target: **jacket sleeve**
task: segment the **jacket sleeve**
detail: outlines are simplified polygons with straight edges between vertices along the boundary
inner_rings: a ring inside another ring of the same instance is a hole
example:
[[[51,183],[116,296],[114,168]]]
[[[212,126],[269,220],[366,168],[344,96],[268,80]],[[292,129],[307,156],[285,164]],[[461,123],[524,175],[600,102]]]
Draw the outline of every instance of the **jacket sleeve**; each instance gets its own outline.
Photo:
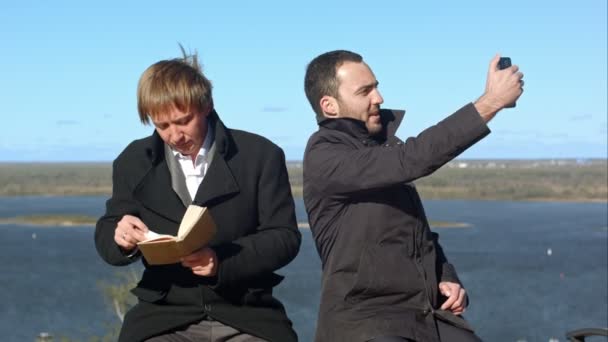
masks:
[[[137,204],[132,198],[132,192],[124,178],[124,174],[125,170],[121,169],[119,160],[114,160],[112,171],[112,196],[106,203],[106,213],[97,221],[95,233],[95,243],[97,251],[104,261],[112,265],[127,265],[137,260],[140,255],[139,252],[129,255],[122,251],[114,240],[114,234],[118,221],[125,215],[131,215],[138,216]]]
[[[250,280],[261,276],[265,276],[288,264],[298,253],[301,241],[301,235],[297,227],[295,215],[295,208],[285,162],[283,151],[278,147],[265,159],[258,182],[258,191],[257,202],[259,223],[255,233],[241,237],[231,243],[217,246],[214,249],[220,261],[217,278],[216,287],[233,286],[244,280]],[[265,284],[270,287],[277,284],[281,280],[277,280],[275,284]]]
[[[433,239],[437,255],[437,263],[440,267],[439,282],[450,282],[457,283],[463,285],[458,277],[455,269],[453,265],[449,263],[445,254],[441,246],[438,241],[439,235],[433,232]]]
[[[407,139],[404,143],[392,147],[382,148],[373,147],[356,149],[343,143],[321,139],[314,141],[308,149],[308,155],[314,154],[314,158],[306,158],[306,171],[314,181],[314,186],[324,194],[345,194],[382,188],[397,184],[409,182],[430,174],[487,135],[490,131],[473,105],[469,104],[437,124],[427,129],[416,137]]]
[[[443,250],[438,241],[439,235],[433,232],[432,233],[437,254],[437,263],[440,267],[439,282],[450,282],[459,284],[463,288],[465,287],[458,277],[455,267],[450,263],[448,261]],[[468,295],[464,306],[467,307],[470,305],[470,298]]]

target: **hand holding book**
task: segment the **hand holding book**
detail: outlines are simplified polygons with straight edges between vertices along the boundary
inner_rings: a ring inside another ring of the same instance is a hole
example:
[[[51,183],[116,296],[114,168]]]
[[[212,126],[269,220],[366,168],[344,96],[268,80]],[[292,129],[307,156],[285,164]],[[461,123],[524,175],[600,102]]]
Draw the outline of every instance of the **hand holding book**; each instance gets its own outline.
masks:
[[[204,247],[187,256],[182,259],[182,266],[186,267],[191,269],[193,273],[200,276],[211,277],[216,275],[218,262],[217,261],[217,256],[214,250],[208,247]]]
[[[146,240],[139,242],[137,245],[147,262],[152,265],[160,265],[180,262],[182,258],[191,254],[208,244],[215,234],[216,230],[215,224],[207,208],[194,205],[190,205],[187,209],[185,214],[179,227],[177,236],[165,235],[158,234],[150,230],[147,233]]]

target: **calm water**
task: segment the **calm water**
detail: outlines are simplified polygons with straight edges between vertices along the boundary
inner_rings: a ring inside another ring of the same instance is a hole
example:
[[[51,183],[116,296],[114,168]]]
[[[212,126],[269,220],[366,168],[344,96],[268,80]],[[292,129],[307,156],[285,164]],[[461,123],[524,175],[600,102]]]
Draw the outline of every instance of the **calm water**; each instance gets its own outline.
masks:
[[[530,203],[487,201],[426,201],[428,217],[435,220],[471,223],[472,227],[461,229],[438,229],[440,240],[450,260],[455,264],[471,298],[471,305],[466,315],[485,341],[547,341],[553,337],[565,342],[564,332],[578,328],[608,326],[608,263],[607,240],[608,212],[606,204],[548,203]],[[39,332],[85,340],[94,335],[103,336],[108,328],[118,322],[100,290],[99,282],[111,282],[121,272],[140,272],[140,265],[118,268],[104,264],[98,257],[94,248],[92,227],[58,228],[6,225],[0,225],[0,332],[1,341],[33,341]],[[280,272],[287,277],[276,292],[284,303],[302,341],[312,341],[319,298],[320,265],[309,230],[303,230],[303,244],[297,259]],[[22,197],[18,198],[0,198],[0,218],[32,214],[83,214],[97,216],[103,212],[104,197]],[[299,221],[305,220],[302,202],[297,201]]]

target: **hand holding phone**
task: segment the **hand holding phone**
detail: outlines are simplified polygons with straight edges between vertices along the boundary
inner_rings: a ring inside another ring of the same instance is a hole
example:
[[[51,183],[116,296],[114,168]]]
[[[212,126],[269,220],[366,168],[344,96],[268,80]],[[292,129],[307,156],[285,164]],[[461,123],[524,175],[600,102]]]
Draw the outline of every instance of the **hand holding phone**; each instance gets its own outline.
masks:
[[[502,70],[511,67],[512,63],[511,64],[511,59],[508,57],[502,57],[499,59],[498,66],[499,70]],[[516,105],[516,103],[514,102],[506,106],[504,107],[506,108],[514,108]]]

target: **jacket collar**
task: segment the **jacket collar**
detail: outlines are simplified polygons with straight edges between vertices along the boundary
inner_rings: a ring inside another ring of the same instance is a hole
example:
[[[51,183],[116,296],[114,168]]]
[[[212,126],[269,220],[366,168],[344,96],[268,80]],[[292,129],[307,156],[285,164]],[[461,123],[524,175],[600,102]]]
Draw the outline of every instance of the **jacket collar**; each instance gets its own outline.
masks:
[[[146,155],[150,162],[150,167],[134,190],[134,197],[149,209],[176,222],[180,222],[185,211],[186,207],[172,186],[171,174],[165,154],[164,142],[155,130],[149,140],[149,144],[145,147]],[[224,125],[216,112],[213,109],[207,118],[215,133],[214,146],[215,151],[203,181],[192,203],[202,206],[208,206],[229,195],[239,192],[239,186],[228,163],[238,151],[229,130]]]
[[[398,110],[382,109],[380,112],[382,127],[382,131],[375,135],[370,135],[363,121],[350,118],[326,119],[319,122],[319,126],[323,128],[341,131],[358,139],[364,140],[371,139],[376,141],[381,144],[385,142],[387,139],[395,136],[396,132],[402,121],[405,114],[405,110]]]

